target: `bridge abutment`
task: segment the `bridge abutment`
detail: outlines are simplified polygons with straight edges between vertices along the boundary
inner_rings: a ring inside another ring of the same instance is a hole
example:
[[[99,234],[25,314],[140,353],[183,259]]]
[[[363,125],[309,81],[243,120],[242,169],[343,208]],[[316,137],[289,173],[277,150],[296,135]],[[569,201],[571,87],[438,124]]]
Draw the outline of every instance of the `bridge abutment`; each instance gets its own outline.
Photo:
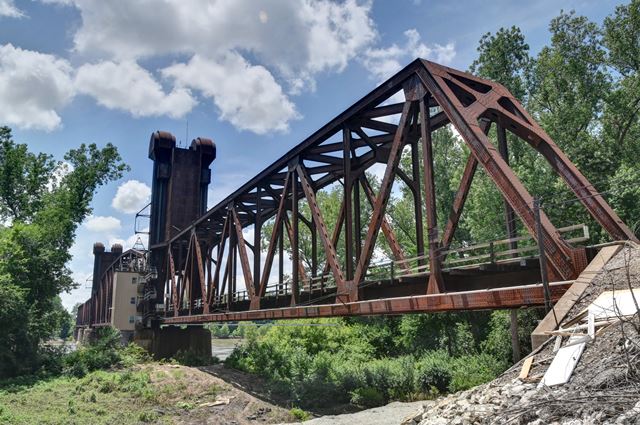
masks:
[[[174,326],[156,327],[136,330],[134,337],[134,342],[144,348],[156,359],[160,359],[173,357],[179,351],[187,351],[194,352],[203,356],[212,356],[211,339],[211,334],[209,330],[201,326],[189,326],[185,328]]]

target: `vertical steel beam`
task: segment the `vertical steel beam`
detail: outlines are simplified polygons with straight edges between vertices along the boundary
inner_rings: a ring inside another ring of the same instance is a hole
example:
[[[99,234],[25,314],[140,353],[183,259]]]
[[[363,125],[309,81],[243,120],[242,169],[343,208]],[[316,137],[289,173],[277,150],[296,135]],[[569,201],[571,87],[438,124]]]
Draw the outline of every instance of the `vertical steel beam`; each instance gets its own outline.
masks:
[[[293,264],[292,289],[291,305],[294,306],[299,303],[299,270],[298,265],[300,261],[299,254],[299,212],[298,173],[295,167],[291,172],[291,177],[292,205],[291,209],[292,213],[292,231],[291,238],[292,260]]]
[[[512,239],[517,238],[516,219],[515,213],[506,199],[504,199],[504,213],[507,238]],[[497,126],[497,136],[499,153],[507,165],[509,165],[509,157],[506,133],[506,130],[498,121]],[[511,241],[509,244],[509,248],[513,250],[517,249],[517,241]],[[517,254],[513,255],[517,257]]]
[[[433,154],[432,147],[431,128],[429,112],[423,97],[419,102],[421,122],[421,133],[423,156],[425,201],[427,218],[427,227],[429,247],[429,279],[427,287],[427,294],[436,294],[444,291],[444,283],[441,270],[441,262],[439,256],[436,201]]]
[[[418,148],[419,144],[417,140],[411,143],[412,176],[413,185],[412,187],[412,191],[414,202],[414,210],[416,226],[416,254],[419,258],[418,263],[420,265],[424,264],[423,255],[424,257],[424,233],[423,226],[422,203],[420,177],[420,167],[419,152]]]
[[[354,219],[355,253],[356,262],[358,261],[361,255],[362,243],[362,236],[361,209],[360,186],[359,179],[356,177],[354,181],[353,188],[353,199],[354,204],[353,215]],[[362,175],[366,174],[363,171]]]
[[[311,235],[311,250],[312,248],[311,257],[311,277],[314,278],[317,276],[318,258],[318,254],[317,247],[318,249],[317,232],[317,227],[316,223],[312,218]]]
[[[278,282],[281,289],[284,282],[284,230],[283,226],[280,226],[279,234],[278,239]]]
[[[254,224],[253,259],[253,281],[255,286],[254,291],[256,293],[260,296],[259,291],[261,272],[261,241],[263,220],[262,207],[262,195],[263,189],[259,184],[256,189],[256,208]]]
[[[352,189],[353,183],[351,173],[351,131],[346,126],[343,130],[343,174],[344,172],[343,202],[345,206],[345,264],[346,280],[352,280],[354,271],[353,252],[353,204]]]

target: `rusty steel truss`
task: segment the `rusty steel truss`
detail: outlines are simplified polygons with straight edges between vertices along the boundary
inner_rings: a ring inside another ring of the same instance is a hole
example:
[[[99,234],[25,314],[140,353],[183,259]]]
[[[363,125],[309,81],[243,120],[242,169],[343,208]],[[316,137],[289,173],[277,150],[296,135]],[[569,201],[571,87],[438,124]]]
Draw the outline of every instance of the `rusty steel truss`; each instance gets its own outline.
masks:
[[[275,317],[308,317],[309,308],[300,305],[329,305],[330,314],[339,314],[345,307],[375,313],[375,308],[361,310],[364,302],[390,306],[379,311],[389,314],[411,311],[406,297],[402,309],[390,298],[439,294],[474,289],[473,285],[460,284],[459,274],[443,268],[443,260],[452,242],[478,165],[493,181],[504,198],[507,233],[514,248],[516,239],[514,220],[516,215],[534,238],[542,237],[550,275],[555,282],[575,279],[588,263],[585,249],[570,245],[542,211],[540,236],[535,232],[534,199],[508,164],[507,133],[515,134],[540,153],[595,219],[614,240],[637,239],[595,189],[520,104],[502,85],[419,58],[321,128],[269,167],[173,237],[150,247],[158,272],[156,305],[165,323],[187,322],[207,316],[210,320],[236,320]],[[432,132],[451,123],[470,151],[448,221],[439,233],[436,212]],[[395,179],[403,181],[414,196],[417,252],[405,253],[398,242],[392,220],[385,214]],[[425,264],[422,274],[409,279],[379,281],[374,287],[365,285],[379,234],[384,237],[400,267],[410,256]],[[538,275],[521,262],[493,269],[494,279],[481,276],[480,288],[536,283]],[[344,196],[337,223],[328,223],[318,199],[318,191],[338,182],[343,188]],[[505,307],[514,305],[498,291],[473,295],[476,308]],[[312,234],[311,267],[302,263],[300,256],[299,226],[306,226]],[[379,162],[387,166],[376,194],[364,171]],[[412,173],[405,173],[398,166],[405,147],[411,150]],[[364,196],[374,209],[370,217],[362,217],[360,198]],[[537,304],[540,298],[521,295],[513,298],[522,304]],[[492,125],[497,129],[497,148],[487,136]],[[312,215],[306,218],[300,211],[306,201]],[[392,103],[397,92],[404,93],[405,102]],[[291,261],[291,279],[287,282],[285,261]],[[290,259],[283,248],[285,239],[291,247]],[[338,256],[337,244],[344,243],[344,256]],[[263,235],[264,224],[270,222],[271,234]],[[252,239],[247,241],[244,229],[253,229]],[[320,265],[318,251],[323,250],[326,260]],[[469,271],[469,282],[482,273]],[[276,257],[277,278],[271,278]],[[425,311],[416,301],[414,311]],[[263,253],[262,240],[269,240]]]

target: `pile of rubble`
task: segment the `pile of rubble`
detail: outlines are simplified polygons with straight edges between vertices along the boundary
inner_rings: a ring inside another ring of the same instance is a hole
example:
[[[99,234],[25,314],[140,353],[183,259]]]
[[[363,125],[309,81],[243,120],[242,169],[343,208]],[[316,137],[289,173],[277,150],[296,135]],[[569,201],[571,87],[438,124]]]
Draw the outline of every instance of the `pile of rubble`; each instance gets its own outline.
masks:
[[[404,420],[403,425],[486,424],[640,424],[640,298],[640,249],[634,244],[627,244],[591,278],[589,284],[572,303],[572,306],[560,321],[559,329],[547,332],[549,339],[524,359],[495,380],[467,391],[454,394],[426,404],[422,409]]]

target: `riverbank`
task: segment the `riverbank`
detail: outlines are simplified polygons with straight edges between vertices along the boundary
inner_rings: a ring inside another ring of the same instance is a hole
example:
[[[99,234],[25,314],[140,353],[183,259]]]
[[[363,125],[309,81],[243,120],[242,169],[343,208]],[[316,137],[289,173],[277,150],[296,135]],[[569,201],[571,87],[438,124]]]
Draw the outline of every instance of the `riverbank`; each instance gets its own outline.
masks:
[[[243,424],[292,422],[297,419],[289,410],[269,403],[239,389],[202,369],[172,364],[149,363],[119,370],[92,372],[82,378],[61,376],[52,379],[20,383],[0,388],[0,423],[9,425],[74,423],[78,425],[127,424],[152,423],[157,424]]]

